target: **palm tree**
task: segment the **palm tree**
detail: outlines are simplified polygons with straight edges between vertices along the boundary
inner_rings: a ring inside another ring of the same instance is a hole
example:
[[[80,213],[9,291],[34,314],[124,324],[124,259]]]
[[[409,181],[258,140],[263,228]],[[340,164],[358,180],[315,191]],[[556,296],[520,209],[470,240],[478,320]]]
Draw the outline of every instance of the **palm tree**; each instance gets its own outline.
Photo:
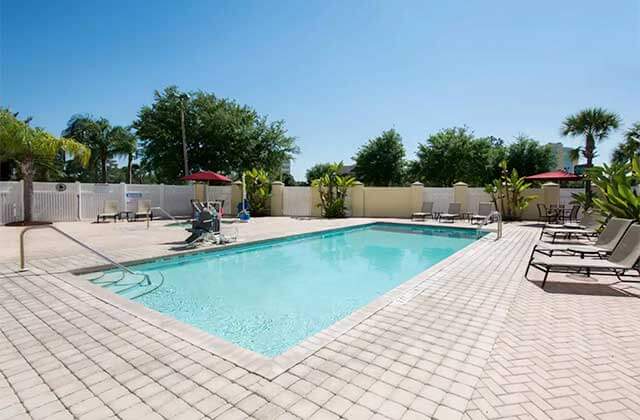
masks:
[[[123,127],[114,127],[112,135],[114,146],[114,155],[125,156],[127,159],[127,183],[131,184],[133,171],[132,169],[133,161],[137,156],[138,148],[136,136],[127,129]]]
[[[635,122],[625,133],[625,138],[624,142],[618,145],[613,154],[613,162],[622,164],[631,162],[634,157],[640,156],[640,122]]]
[[[586,160],[586,168],[592,168],[596,150],[596,143],[602,141],[614,130],[618,128],[621,123],[621,119],[616,113],[610,112],[602,108],[588,108],[566,118],[563,123],[562,132],[562,136],[584,136],[585,141],[584,145],[575,150],[575,155],[581,153]],[[591,181],[587,178],[585,181],[585,194],[587,200],[590,204],[592,195],[591,188]]]
[[[72,138],[85,145],[91,150],[92,161],[90,162],[90,166],[95,168],[99,163],[100,182],[107,183],[107,164],[110,159],[116,156],[129,155],[131,150],[132,134],[125,128],[118,126],[112,126],[107,119],[103,118],[94,119],[93,117],[86,115],[74,115],[69,121],[62,135],[66,137]]]
[[[24,200],[24,222],[32,222],[32,201],[34,176],[38,167],[45,168],[52,168],[60,151],[72,153],[75,158],[80,160],[84,166],[89,162],[90,150],[83,145],[71,139],[63,138],[58,138],[40,128],[34,128],[29,126],[28,122],[19,120],[15,114],[3,109],[0,113],[0,160],[9,159],[16,161],[20,169],[24,182],[23,196]]]

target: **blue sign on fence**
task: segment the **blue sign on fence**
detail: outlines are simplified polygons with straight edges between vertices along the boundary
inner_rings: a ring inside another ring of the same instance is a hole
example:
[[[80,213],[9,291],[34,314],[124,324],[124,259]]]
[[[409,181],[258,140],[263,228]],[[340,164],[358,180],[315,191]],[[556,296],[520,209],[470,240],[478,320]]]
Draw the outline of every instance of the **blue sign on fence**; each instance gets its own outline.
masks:
[[[127,198],[142,198],[143,195],[142,192],[127,192],[126,195]]]

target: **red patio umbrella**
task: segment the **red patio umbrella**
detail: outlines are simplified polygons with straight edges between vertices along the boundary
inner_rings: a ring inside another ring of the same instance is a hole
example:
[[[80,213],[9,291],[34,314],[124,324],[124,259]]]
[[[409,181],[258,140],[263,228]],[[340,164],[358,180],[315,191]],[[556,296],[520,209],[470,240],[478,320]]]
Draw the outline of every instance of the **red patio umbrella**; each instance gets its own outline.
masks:
[[[556,171],[546,172],[525,177],[526,181],[578,181],[582,179],[582,177],[578,175],[569,173],[564,170],[558,170]]]
[[[186,176],[181,178],[182,180],[195,181],[209,182],[226,183],[231,183],[232,181],[231,179],[221,174],[211,171],[202,171],[202,170]]]

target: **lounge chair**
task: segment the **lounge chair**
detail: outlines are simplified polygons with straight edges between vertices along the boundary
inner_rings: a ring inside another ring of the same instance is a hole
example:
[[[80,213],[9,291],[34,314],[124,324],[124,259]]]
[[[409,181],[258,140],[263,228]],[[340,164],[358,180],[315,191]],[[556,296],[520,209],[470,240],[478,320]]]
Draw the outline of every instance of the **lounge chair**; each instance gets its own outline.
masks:
[[[97,222],[99,223],[101,219],[105,222],[107,218],[113,218],[115,223],[119,216],[119,200],[105,200],[103,204],[103,212],[97,215]]]
[[[471,223],[474,224],[476,223],[480,224],[484,223],[488,216],[492,213],[493,209],[493,203],[489,202],[480,202],[478,206],[478,210],[477,214],[471,215]]]
[[[137,200],[137,210],[134,215],[134,220],[137,220],[139,218],[145,218],[149,217],[150,220],[153,220],[153,213],[151,209],[151,200]]]
[[[610,254],[619,242],[629,227],[634,221],[630,219],[614,218],[609,220],[593,245],[550,244],[545,242],[541,242],[534,246],[532,253],[539,253],[548,256],[553,256],[554,252],[559,252],[565,254],[578,255],[583,259],[585,255],[604,256]]]
[[[432,202],[423,202],[422,205],[421,212],[414,212],[412,215],[412,220],[419,219],[425,220],[427,216],[433,217],[433,207],[434,203]]]
[[[533,256],[531,257],[525,274],[526,279],[531,266],[545,273],[541,287],[544,288],[549,273],[585,273],[588,277],[592,274],[605,275],[616,275],[620,281],[624,281],[621,276],[626,275],[627,271],[634,270],[640,274],[640,268],[638,264],[640,260],[640,224],[632,224],[628,229],[609,257],[608,259],[585,259],[569,256]]]
[[[445,213],[441,213],[439,216],[439,221],[445,220],[449,220],[453,223],[455,219],[460,217],[461,205],[461,203],[450,203],[448,209],[449,210]]]

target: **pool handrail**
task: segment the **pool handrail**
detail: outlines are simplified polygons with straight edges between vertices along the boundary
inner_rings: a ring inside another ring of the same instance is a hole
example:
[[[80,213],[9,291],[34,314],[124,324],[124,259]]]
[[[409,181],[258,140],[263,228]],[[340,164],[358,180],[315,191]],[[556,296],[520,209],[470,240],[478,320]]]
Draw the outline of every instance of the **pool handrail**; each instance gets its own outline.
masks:
[[[36,226],[30,226],[23,229],[20,234],[20,271],[25,271],[25,251],[24,242],[25,235],[28,231],[36,229],[42,229],[46,228],[51,229],[68,239],[102,258],[123,271],[133,275],[142,276],[148,285],[152,283],[148,274],[134,271],[119,263],[107,256],[96,250],[74,237],[52,225],[38,225]]]

